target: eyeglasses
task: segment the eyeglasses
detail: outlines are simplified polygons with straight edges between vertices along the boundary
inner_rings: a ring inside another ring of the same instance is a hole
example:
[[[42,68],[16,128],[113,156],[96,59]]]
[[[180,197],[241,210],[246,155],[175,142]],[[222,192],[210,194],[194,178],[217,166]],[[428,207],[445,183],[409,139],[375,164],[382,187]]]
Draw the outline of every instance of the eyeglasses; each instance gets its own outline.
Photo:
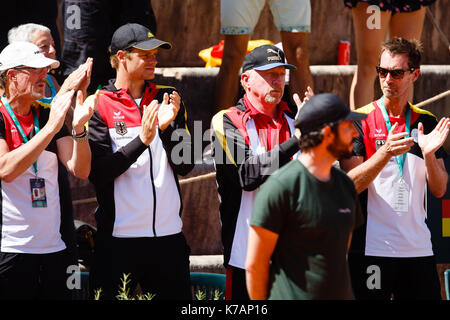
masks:
[[[12,69],[19,70],[30,70],[31,74],[32,73],[38,74],[45,70],[45,72],[49,72],[52,68],[50,66],[41,68],[36,68],[25,66],[17,66],[19,67],[15,67]]]
[[[388,73],[390,74],[392,78],[397,79],[402,79],[404,76],[405,72],[412,72],[416,69],[413,67],[412,67],[406,70],[400,69],[386,69],[379,66],[376,66],[376,70],[380,78],[386,78]]]

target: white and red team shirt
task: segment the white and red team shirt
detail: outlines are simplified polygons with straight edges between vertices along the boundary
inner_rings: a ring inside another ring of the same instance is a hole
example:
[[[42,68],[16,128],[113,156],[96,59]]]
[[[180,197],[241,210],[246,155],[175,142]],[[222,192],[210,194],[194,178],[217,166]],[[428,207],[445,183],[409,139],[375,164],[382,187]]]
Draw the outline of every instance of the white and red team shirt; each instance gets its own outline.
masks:
[[[417,127],[419,122],[423,122],[425,135],[431,132],[437,124],[436,118],[431,113],[420,109],[410,104],[411,114],[411,121],[410,130],[415,143],[406,156],[403,169],[403,178],[409,187],[408,206],[408,212],[398,212],[393,209],[394,200],[393,183],[399,180],[399,166],[393,156],[365,191],[360,194],[360,199],[365,217],[366,225],[356,230],[353,236],[351,251],[362,253],[369,256],[394,257],[417,257],[433,255],[431,239],[431,234],[425,222],[427,213],[425,207],[426,185],[427,184],[425,162],[420,148],[417,143],[418,131]],[[356,111],[369,115],[366,119],[355,123],[360,135],[354,142],[354,155],[363,156],[365,161],[371,157],[386,141],[388,133],[382,113],[376,101]],[[397,122],[398,126],[397,132],[405,132],[406,117],[389,117],[392,125]],[[447,155],[441,147],[436,153],[437,158],[443,158]]]
[[[33,165],[11,182],[0,181],[1,198],[0,203],[0,248],[0,252],[40,254],[57,252],[66,248],[60,233],[61,216],[60,187],[58,181],[58,164],[56,140],[70,134],[64,126],[59,133],[55,136],[47,147],[39,156],[37,160],[38,177],[45,179],[45,189],[47,201],[47,207],[37,208],[32,208],[30,180],[36,176]],[[0,103],[0,138],[6,141],[10,151],[19,148],[23,143],[22,138],[5,107]],[[16,115],[26,135],[30,140],[34,135],[34,129],[33,116],[31,112],[26,116]],[[48,122],[49,110],[39,106],[35,108],[38,115],[40,129]]]

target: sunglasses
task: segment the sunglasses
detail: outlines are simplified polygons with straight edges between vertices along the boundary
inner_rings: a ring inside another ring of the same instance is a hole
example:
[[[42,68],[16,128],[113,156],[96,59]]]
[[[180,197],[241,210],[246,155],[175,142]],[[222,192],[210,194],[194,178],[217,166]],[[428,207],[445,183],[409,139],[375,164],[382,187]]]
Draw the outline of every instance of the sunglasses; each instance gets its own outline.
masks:
[[[380,78],[386,78],[388,73],[390,74],[392,78],[397,79],[402,79],[404,76],[405,72],[413,72],[415,69],[416,68],[412,67],[407,70],[399,69],[386,69],[379,66],[376,66],[376,70]]]

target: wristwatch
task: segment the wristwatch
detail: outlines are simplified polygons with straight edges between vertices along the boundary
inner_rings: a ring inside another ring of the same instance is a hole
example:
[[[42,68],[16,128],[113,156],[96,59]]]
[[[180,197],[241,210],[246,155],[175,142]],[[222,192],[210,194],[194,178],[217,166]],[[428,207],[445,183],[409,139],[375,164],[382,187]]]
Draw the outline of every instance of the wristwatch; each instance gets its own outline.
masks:
[[[84,131],[82,133],[78,134],[77,135],[74,129],[72,129],[72,138],[76,141],[87,141],[89,137],[88,130],[87,132],[86,127],[84,127]]]

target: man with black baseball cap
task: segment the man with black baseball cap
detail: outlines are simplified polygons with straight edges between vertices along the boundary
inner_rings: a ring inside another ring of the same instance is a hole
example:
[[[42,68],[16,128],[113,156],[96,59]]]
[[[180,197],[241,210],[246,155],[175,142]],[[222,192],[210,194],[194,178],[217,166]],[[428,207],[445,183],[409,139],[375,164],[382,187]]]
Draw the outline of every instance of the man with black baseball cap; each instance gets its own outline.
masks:
[[[131,48],[135,48],[145,50],[151,50],[160,47],[165,49],[169,49],[172,47],[170,43],[156,39],[155,37],[149,29],[142,25],[134,23],[129,23],[124,25],[117,29],[113,35],[110,48],[111,54],[116,54],[120,50],[125,50]]]
[[[245,91],[243,98],[234,106],[216,114],[212,121],[212,153],[216,168],[216,176],[220,198],[220,216],[222,224],[222,241],[224,248],[224,264],[227,270],[227,285],[225,295],[225,299],[242,300],[248,299],[245,283],[245,260],[249,226],[248,222],[257,190],[273,172],[290,161],[299,150],[295,135],[294,116],[297,110],[291,110],[282,99],[284,91],[286,69],[292,69],[296,67],[286,63],[283,51],[274,45],[264,45],[254,49],[245,57],[242,68],[241,83]]]
[[[293,70],[297,68],[290,64],[285,63],[285,57],[283,51],[277,47],[273,45],[263,45],[256,48],[249,53],[247,55],[244,60],[242,68],[243,73],[249,70],[268,70],[279,66],[283,66],[287,69]]]
[[[255,199],[250,225],[246,266],[248,291],[252,299],[272,299],[281,300],[290,299],[309,300],[323,299],[332,300],[353,298],[346,255],[353,230],[363,223],[360,205],[353,181],[341,170],[332,165],[336,160],[351,154],[353,139],[359,134],[351,121],[364,119],[365,115],[352,112],[337,95],[326,93],[312,96],[303,106],[294,125],[301,131],[299,146],[302,151],[297,160],[292,161],[272,175],[260,189]]]
[[[289,72],[289,82],[287,86],[290,93],[285,95],[286,99],[297,92],[307,91],[307,87],[313,85],[312,77],[309,64],[308,35],[311,28],[311,0],[263,0],[253,1],[231,0],[220,0],[220,11],[221,33],[224,37],[224,45],[220,68],[216,78],[214,107],[219,111],[234,105],[238,102],[239,90],[235,83],[246,55],[250,38],[258,21],[264,6],[270,8],[274,23],[280,33],[280,39],[287,61],[298,68]]]
[[[181,216],[182,204],[177,175],[186,175],[194,166],[192,155],[186,163],[185,152],[192,152],[190,135],[187,131],[187,113],[180,96],[175,88],[152,83],[157,62],[156,55],[159,48],[170,49],[171,45],[155,38],[150,30],[140,24],[126,24],[115,31],[111,43],[111,65],[116,71],[116,78],[98,92],[98,108],[89,124],[92,155],[92,169],[89,178],[96,190],[99,206],[96,212],[98,230],[95,241],[95,251],[91,273],[91,290],[102,289],[102,298],[113,299],[117,293],[122,275],[130,273],[131,282],[129,287],[132,292],[138,283],[144,293],[156,294],[155,299],[190,299],[189,247],[183,234]],[[181,150],[172,152],[175,146],[183,146]]]

